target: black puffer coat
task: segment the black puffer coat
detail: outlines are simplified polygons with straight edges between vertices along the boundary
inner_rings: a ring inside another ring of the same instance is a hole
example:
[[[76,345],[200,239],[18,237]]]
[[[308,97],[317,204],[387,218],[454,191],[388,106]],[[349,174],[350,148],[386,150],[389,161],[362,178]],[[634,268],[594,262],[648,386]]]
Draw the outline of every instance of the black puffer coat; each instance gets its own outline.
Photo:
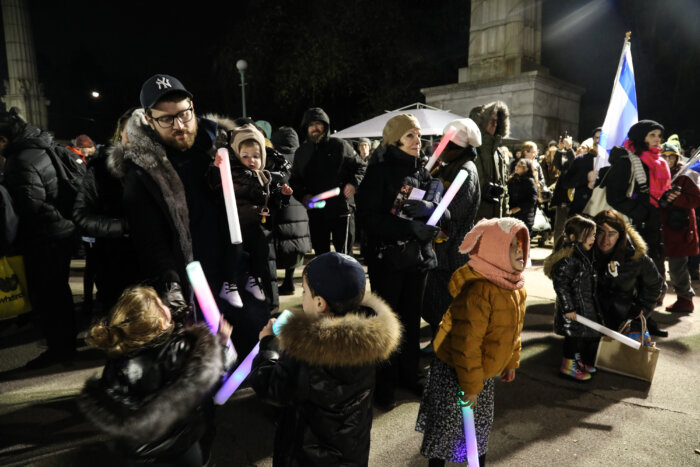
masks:
[[[595,158],[593,154],[587,153],[574,159],[570,168],[560,178],[559,183],[562,183],[566,189],[574,189],[574,197],[569,209],[569,216],[582,213],[586,205],[590,199],[591,191],[588,187],[588,173],[594,169]]]
[[[24,243],[42,241],[48,239],[59,239],[72,237],[76,229],[72,221],[63,217],[57,207],[59,184],[54,166],[46,150],[53,146],[53,139],[51,135],[27,123],[20,134],[11,140],[3,152],[7,160],[5,167],[5,184],[14,202],[14,206],[20,220],[19,229],[19,240]]]
[[[553,162],[554,167],[561,172],[554,189],[550,206],[561,206],[569,204],[568,189],[563,180],[571,167],[576,156],[571,148],[565,151],[558,150],[554,157]]]
[[[661,293],[663,285],[663,280],[652,260],[646,255],[647,247],[643,239],[631,226],[627,226],[628,244],[624,252],[618,257],[612,255],[603,257],[599,252],[597,263],[598,271],[598,297],[606,325],[616,331],[624,321],[636,317],[642,310],[647,316],[655,308],[657,299]]]
[[[303,254],[311,251],[310,235],[307,210],[296,198],[292,197],[288,206],[281,209],[276,217],[274,232],[274,238],[277,260],[277,267],[281,269],[291,268],[296,265]],[[294,159],[294,155],[299,146],[297,133],[291,128],[281,128],[272,134],[271,140],[276,149],[287,161],[292,166]],[[288,177],[283,182],[288,183]]]
[[[122,449],[129,455],[141,459],[173,459],[184,452],[203,435],[205,425],[202,404],[211,403],[209,399],[214,388],[220,382],[225,370],[224,350],[218,338],[204,324],[191,327],[157,340],[147,347],[133,354],[108,360],[100,379],[93,378],[87,382],[78,401],[81,410],[89,420],[105,432],[118,438]]]
[[[386,303],[369,293],[358,312],[339,317],[328,317],[299,313],[290,318],[278,338],[272,336],[263,338],[259,354],[254,361],[253,370],[248,379],[259,396],[283,408],[275,436],[273,465],[278,466],[310,467],[343,466],[366,466],[368,462],[373,411],[372,404],[376,365],[387,358],[398,346],[401,335],[401,327],[397,318]]]
[[[515,174],[508,182],[509,204],[509,208],[513,208],[520,207],[519,211],[509,216],[521,220],[527,227],[530,232],[534,224],[537,205],[538,196],[536,184],[534,179],[530,177],[521,177]]]
[[[350,184],[357,188],[360,184],[366,171],[366,164],[349,143],[341,139],[330,137],[330,120],[327,114],[320,108],[312,108],[305,112],[302,123],[302,131],[305,137],[309,123],[313,121],[319,121],[325,124],[325,133],[317,144],[307,139],[295,153],[294,162],[289,183],[294,192],[293,196],[301,202],[306,195],[314,195],[338,187],[342,189],[346,184]],[[341,195],[326,200],[326,206],[322,209],[314,209],[312,215],[325,219],[332,219],[346,215],[354,211],[355,202],[354,197],[345,198],[341,191]]]
[[[563,315],[573,312],[599,323],[604,323],[597,299],[597,290],[596,285],[597,273],[589,252],[585,252],[579,242],[565,244],[546,259],[544,265],[544,272],[552,280],[556,296],[554,327],[557,334],[570,337],[600,337],[599,333],[579,323],[568,319]]]
[[[397,241],[406,241],[415,239],[410,229],[410,223],[419,221],[405,219],[391,213],[392,206],[402,186],[407,185],[427,191],[432,179],[430,173],[423,167],[420,159],[407,154],[395,146],[390,145],[386,149],[382,161],[369,166],[365,177],[358,191],[358,218],[367,235],[366,261],[368,265],[381,261],[380,251],[383,247],[396,244]],[[432,241],[420,244],[423,261],[417,268],[425,271],[433,268],[438,264],[432,245]]]

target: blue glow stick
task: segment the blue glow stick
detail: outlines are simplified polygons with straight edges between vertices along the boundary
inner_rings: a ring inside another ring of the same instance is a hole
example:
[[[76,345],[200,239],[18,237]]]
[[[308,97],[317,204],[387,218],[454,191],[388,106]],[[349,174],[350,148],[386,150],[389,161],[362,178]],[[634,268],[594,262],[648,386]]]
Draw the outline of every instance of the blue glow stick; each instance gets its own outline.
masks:
[[[260,348],[260,343],[259,341],[242,362],[223,384],[214,397],[214,402],[218,405],[223,405],[240,386],[250,373],[252,369],[252,365],[254,358],[258,355]],[[283,326],[287,323],[288,319],[292,316],[292,312],[288,310],[284,310],[279,316],[273,324],[272,328],[274,335],[279,335]]]
[[[474,415],[472,407],[465,405],[460,396],[459,400],[459,404],[461,408],[463,420],[464,432],[467,450],[467,455],[468,465],[471,467],[479,467],[479,463],[478,448],[476,438],[474,419]],[[460,392],[461,396],[465,393]]]
[[[318,201],[311,201],[307,203],[307,207],[310,209],[321,209],[325,207],[326,206],[326,202],[325,200],[322,200]]]

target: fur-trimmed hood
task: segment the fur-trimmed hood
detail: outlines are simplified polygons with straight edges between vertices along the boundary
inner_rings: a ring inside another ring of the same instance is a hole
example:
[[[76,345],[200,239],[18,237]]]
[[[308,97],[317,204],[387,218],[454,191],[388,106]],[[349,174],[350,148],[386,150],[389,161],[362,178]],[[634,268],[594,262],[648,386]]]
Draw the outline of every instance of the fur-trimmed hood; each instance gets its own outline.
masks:
[[[628,238],[628,248],[634,248],[634,253],[630,259],[634,261],[641,259],[647,253],[648,249],[646,243],[640,234],[630,225],[626,225],[626,231]]]
[[[374,311],[375,315],[371,317],[361,313],[349,313],[341,317],[321,317],[300,312],[293,315],[285,325],[280,335],[280,349],[292,357],[312,365],[337,367],[342,366],[358,366],[376,363],[387,359],[398,346],[402,331],[400,322],[388,305],[378,296],[368,293],[362,303],[362,307],[367,307]]]
[[[497,112],[498,118],[498,122],[495,135],[504,138],[509,137],[509,110],[507,105],[501,101],[495,101],[481,106],[475,107],[470,111],[469,117],[476,123],[483,134],[487,127],[492,114]]]
[[[119,399],[115,391],[100,379],[93,378],[87,381],[78,401],[78,405],[83,414],[100,429],[111,435],[126,439],[139,444],[148,444],[162,439],[168,435],[172,429],[187,420],[221,378],[224,371],[224,355],[219,338],[211,333],[206,325],[200,324],[187,328],[164,345],[181,347],[181,339],[192,342],[189,353],[180,357],[186,359],[179,373],[174,378],[172,383],[161,388],[136,407],[131,402],[127,404]],[[167,352],[168,358],[177,352]],[[118,384],[122,390],[123,381],[119,380]]]
[[[574,249],[573,245],[569,244],[569,246],[564,246],[550,255],[544,260],[544,264],[543,271],[545,275],[551,279],[551,272],[554,265],[559,261],[564,258],[570,257],[574,253]]]

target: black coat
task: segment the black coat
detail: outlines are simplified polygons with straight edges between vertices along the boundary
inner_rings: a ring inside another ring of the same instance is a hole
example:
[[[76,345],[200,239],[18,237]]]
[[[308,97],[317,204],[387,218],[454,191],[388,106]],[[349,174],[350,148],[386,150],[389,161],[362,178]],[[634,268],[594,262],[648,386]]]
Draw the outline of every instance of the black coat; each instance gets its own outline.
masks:
[[[566,189],[574,189],[574,197],[569,209],[569,216],[582,213],[591,196],[592,191],[588,186],[588,173],[594,169],[595,158],[593,154],[588,153],[574,159],[572,164],[565,174],[560,177],[560,183],[563,183]]]
[[[213,335],[205,324],[199,324],[157,339],[131,354],[109,359],[100,379],[93,378],[87,381],[78,401],[79,408],[91,422],[110,435],[116,436],[122,449],[131,457],[168,459],[183,453],[203,435],[205,426],[203,404],[211,404],[210,396],[226,370],[227,364],[225,353],[218,337]]]
[[[289,184],[293,190],[293,195],[297,200],[302,201],[306,195],[314,195],[338,187],[342,190],[346,183],[358,188],[365,174],[366,164],[354,150],[350,144],[343,140],[329,136],[329,127],[330,123],[327,115],[320,109],[311,109],[305,113],[302,125],[302,130],[306,136],[308,124],[312,121],[320,121],[326,124],[326,132],[317,144],[307,139],[296,151]],[[312,215],[325,219],[330,219],[345,216],[354,211],[355,202],[354,197],[346,198],[341,191],[340,195],[326,200],[326,206],[322,209],[314,209]]]
[[[368,462],[373,411],[372,404],[376,365],[389,357],[399,344],[401,333],[399,321],[389,307],[378,297],[368,294],[359,312],[340,317],[324,317],[301,312],[290,318],[278,337],[266,337],[262,339],[259,353],[253,364],[253,369],[248,379],[258,396],[283,408],[275,436],[273,466],[366,466]]]
[[[274,238],[277,260],[277,268],[284,269],[296,266],[300,256],[311,251],[311,246],[307,210],[296,198],[292,196],[288,206],[281,209],[276,216],[274,230]],[[283,128],[273,133],[271,139],[276,149],[292,167],[294,159],[294,155],[299,146],[298,137],[295,131],[291,128]],[[288,183],[288,177],[283,182]]]
[[[570,337],[597,337],[601,335],[592,329],[565,317],[568,313],[573,312],[599,323],[604,323],[597,299],[597,272],[591,257],[591,252],[585,252],[579,242],[574,243],[566,243],[545,260],[544,271],[547,276],[551,278],[556,295],[554,327],[557,334]]]
[[[508,182],[509,204],[509,208],[519,207],[521,210],[509,216],[521,220],[531,232],[534,223],[537,205],[538,195],[535,180],[531,177],[521,177],[515,174]]]
[[[553,160],[554,167],[558,169],[561,172],[556,184],[550,204],[552,206],[561,206],[569,203],[568,190],[563,180],[566,175],[573,164],[575,157],[574,151],[570,149],[566,151],[557,151]]]
[[[598,291],[599,303],[607,326],[614,330],[618,330],[619,326],[627,319],[631,319],[638,316],[641,310],[647,315],[655,308],[657,298],[661,295],[663,280],[652,260],[646,255],[647,247],[640,235],[631,227],[627,226],[628,245],[619,257],[615,256],[604,257],[599,253],[597,264],[598,270]]]
[[[358,205],[358,217],[360,224],[367,234],[366,262],[370,265],[381,261],[380,250],[384,247],[402,241],[416,240],[410,229],[410,223],[422,221],[405,219],[391,213],[391,210],[398,193],[405,184],[427,191],[432,179],[430,173],[423,167],[419,158],[406,154],[395,146],[388,146],[381,162],[370,165],[357,193]],[[431,240],[420,244],[423,261],[418,267],[422,270],[434,269],[437,263]]]
[[[55,169],[47,150],[54,144],[51,135],[37,128],[27,124],[21,133],[10,141],[4,151],[4,155],[7,159],[5,167],[5,184],[14,202],[14,206],[20,220],[19,227],[19,240],[26,245],[51,239],[59,239],[73,237],[76,228],[71,220],[63,217],[56,206],[58,200],[59,184]]]

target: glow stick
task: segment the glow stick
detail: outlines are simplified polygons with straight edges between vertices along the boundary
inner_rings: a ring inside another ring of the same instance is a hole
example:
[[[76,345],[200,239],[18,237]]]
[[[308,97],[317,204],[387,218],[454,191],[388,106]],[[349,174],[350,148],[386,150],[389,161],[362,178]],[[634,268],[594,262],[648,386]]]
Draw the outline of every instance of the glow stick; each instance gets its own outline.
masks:
[[[443,198],[435,209],[427,222],[427,225],[435,226],[440,219],[458,191],[466,180],[468,176],[468,172],[465,170],[460,170],[445,194]]]
[[[223,384],[214,397],[214,402],[218,405],[223,405],[238,388],[251,372],[254,358],[258,355],[260,348],[260,343],[259,341],[242,362]],[[273,324],[272,328],[274,335],[279,335],[282,328],[287,322],[292,315],[292,311],[284,310],[279,316]]]
[[[307,203],[307,207],[310,209],[320,209],[324,208],[326,204],[326,200],[321,200],[315,202],[311,201]]]
[[[340,193],[340,189],[341,188],[338,187],[331,189],[316,195],[312,197],[310,201],[314,202],[334,197],[339,195]]]
[[[462,413],[464,430],[466,444],[468,464],[471,467],[479,467],[479,463],[478,448],[476,439],[474,417],[473,409],[469,406],[465,406],[460,398],[459,404],[460,403]]]
[[[577,314],[576,321],[607,336],[612,338],[628,346],[637,350],[641,347],[641,342],[635,340],[621,334],[597,323],[589,319]]]
[[[438,146],[426,164],[425,167],[429,172],[436,162],[453,135],[457,132],[456,128],[450,126],[448,130],[444,135]]]
[[[232,179],[230,162],[227,148],[219,148],[216,154],[222,157],[222,163],[220,167],[220,171],[225,204],[231,240],[231,244],[238,244],[242,243],[242,238],[236,202]]]
[[[205,319],[211,330],[215,335],[218,332],[220,319],[220,313],[199,261],[193,261],[186,266],[186,271]]]

